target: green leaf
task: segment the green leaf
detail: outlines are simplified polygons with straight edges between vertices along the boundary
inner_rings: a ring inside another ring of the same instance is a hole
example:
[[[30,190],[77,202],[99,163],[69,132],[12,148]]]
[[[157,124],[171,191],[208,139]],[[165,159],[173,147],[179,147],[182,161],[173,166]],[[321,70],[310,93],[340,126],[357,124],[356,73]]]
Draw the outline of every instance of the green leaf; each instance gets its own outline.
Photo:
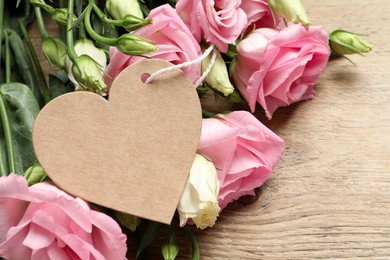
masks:
[[[141,239],[139,246],[137,250],[137,259],[139,256],[142,252],[150,243],[156,239],[160,231],[160,223],[155,222],[151,221],[148,226],[144,234]]]
[[[41,105],[43,100],[39,85],[36,77],[33,65],[27,53],[26,49],[20,36],[14,31],[10,29],[9,35],[10,43],[13,55],[18,62],[18,67],[19,73],[23,79],[23,83],[30,87],[35,98]]]
[[[50,74],[49,75],[50,94],[53,99],[54,98],[64,94],[70,92],[74,91],[74,87],[73,84],[69,84],[65,83],[58,77],[54,75]]]
[[[86,11],[88,8],[92,8],[91,4],[89,4],[79,16],[73,25],[72,24],[71,30],[77,28],[84,20],[85,15]]]
[[[39,110],[39,106],[30,89],[26,85],[19,83],[9,83],[0,85],[0,91],[6,110],[8,117],[12,139],[14,159],[15,159],[16,173],[23,174],[29,167],[35,163],[36,158],[32,142],[32,127]],[[2,154],[0,158],[3,165],[5,147],[5,141],[3,127],[0,122],[0,145]]]

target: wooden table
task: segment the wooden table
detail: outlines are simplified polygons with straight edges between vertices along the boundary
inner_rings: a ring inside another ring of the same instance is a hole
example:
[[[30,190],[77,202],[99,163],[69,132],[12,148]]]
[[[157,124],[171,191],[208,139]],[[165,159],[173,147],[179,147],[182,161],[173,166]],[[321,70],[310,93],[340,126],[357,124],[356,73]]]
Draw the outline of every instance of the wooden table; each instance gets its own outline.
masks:
[[[258,118],[285,140],[285,155],[269,180],[263,186],[259,199],[250,205],[239,202],[233,203],[224,210],[213,228],[196,232],[200,244],[202,259],[262,259],[349,258],[363,257],[375,259],[390,259],[390,27],[389,22],[390,2],[386,0],[302,0],[314,25],[321,25],[329,32],[334,29],[341,28],[365,34],[364,39],[374,44],[374,51],[362,57],[358,55],[350,57],[356,63],[356,67],[344,59],[331,61],[320,77],[316,87],[317,95],[313,100],[300,103],[287,108],[278,110],[271,121],[266,120],[262,113],[258,113]],[[209,98],[203,101],[211,110],[228,106]],[[189,244],[184,242],[184,249],[178,259],[188,259]],[[160,254],[160,245],[155,243],[152,247],[156,256]]]

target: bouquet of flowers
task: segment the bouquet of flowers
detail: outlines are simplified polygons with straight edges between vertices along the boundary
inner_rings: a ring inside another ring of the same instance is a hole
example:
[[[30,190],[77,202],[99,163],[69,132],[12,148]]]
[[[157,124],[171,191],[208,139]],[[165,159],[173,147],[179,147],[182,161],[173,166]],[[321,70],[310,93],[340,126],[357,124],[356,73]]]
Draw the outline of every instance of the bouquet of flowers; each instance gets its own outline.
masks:
[[[283,155],[283,140],[264,125],[252,114],[257,109],[262,109],[269,121],[277,109],[297,102],[314,98],[316,81],[330,58],[369,52],[372,46],[361,39],[359,34],[345,30],[338,29],[328,34],[320,26],[312,25],[301,2],[297,0],[169,0],[165,1],[111,0],[101,1],[63,0],[53,3],[42,0],[21,0],[15,1],[0,0],[0,220],[0,259],[124,259],[128,257],[146,258],[145,248],[157,238],[162,224],[94,204],[64,191],[47,177],[45,166],[37,161],[32,140],[32,129],[38,113],[52,100],[69,92],[88,91],[106,98],[110,96],[110,88],[114,79],[127,67],[144,59],[161,59],[172,63],[171,69],[181,70],[196,88],[200,101],[209,93],[238,105],[243,110],[211,112],[202,107],[202,127],[199,143],[173,220],[161,248],[164,259],[175,259],[180,251],[174,234],[180,226],[192,244],[192,259],[199,259],[199,248],[192,230],[212,227],[223,210],[228,204],[246,195],[255,195],[255,191],[267,180]],[[38,25],[41,41],[37,47],[32,42],[27,27],[32,21]],[[53,74],[44,73],[36,50],[40,50],[53,69]],[[58,33],[50,36],[46,27],[58,24]],[[158,71],[145,80],[150,81],[165,71]],[[128,254],[128,248],[134,249],[135,255]],[[137,196],[130,191],[128,196]]]

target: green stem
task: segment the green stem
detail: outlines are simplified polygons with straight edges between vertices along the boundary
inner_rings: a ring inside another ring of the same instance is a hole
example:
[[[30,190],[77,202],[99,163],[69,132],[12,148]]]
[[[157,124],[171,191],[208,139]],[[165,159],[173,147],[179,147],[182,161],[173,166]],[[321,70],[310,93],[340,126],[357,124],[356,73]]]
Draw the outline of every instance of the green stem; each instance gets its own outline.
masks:
[[[41,90],[44,100],[46,104],[51,101],[51,97],[47,82],[46,81],[42,68],[37,55],[34,48],[30,37],[27,31],[25,24],[22,19],[19,19],[19,25],[25,40],[26,44],[28,48],[36,70],[41,84]]]
[[[115,20],[107,18],[107,17],[104,13],[98,6],[94,4],[93,7],[94,11],[99,18],[100,19],[104,22],[102,23],[107,23],[111,24],[115,26],[122,26],[123,22],[123,20]]]
[[[60,26],[60,36],[61,40],[65,42],[66,40],[66,28],[64,26]],[[65,7],[65,0],[59,0],[59,7],[61,8]]]
[[[0,116],[4,134],[6,145],[8,160],[9,171],[12,172],[16,173],[16,169],[14,156],[14,152],[12,138],[11,132],[8,115],[7,112],[3,99],[3,95],[0,90]]]
[[[200,253],[199,246],[197,242],[196,238],[188,226],[186,224],[183,229],[187,236],[190,240],[192,245],[192,260],[199,260],[200,258]]]
[[[40,34],[42,39],[44,39],[48,38],[48,34],[45,25],[42,15],[40,7],[34,7],[35,14],[39,30]]]
[[[9,38],[7,33],[6,32],[4,36],[5,46],[5,82],[7,83],[11,82],[11,62],[10,53]]]
[[[1,58],[2,42],[3,25],[4,8],[4,0],[0,0],[0,56]],[[1,61],[0,63],[0,71],[1,69]]]
[[[85,33],[85,28],[83,24],[80,24],[78,27],[78,33],[79,39],[83,39],[87,38],[86,31]]]
[[[75,63],[76,63],[76,59],[78,56],[76,52],[75,52],[73,40],[73,29],[72,31],[73,23],[72,25],[73,20],[74,0],[69,0],[68,3],[68,14],[66,36],[66,40],[68,52],[68,55],[72,62]]]
[[[85,13],[85,17],[84,22],[85,28],[88,33],[93,39],[102,44],[107,45],[113,46],[116,45],[117,39],[115,38],[110,38],[102,36],[96,33],[93,29],[90,20],[91,22],[91,14],[93,7],[96,4],[90,3],[86,8]]]

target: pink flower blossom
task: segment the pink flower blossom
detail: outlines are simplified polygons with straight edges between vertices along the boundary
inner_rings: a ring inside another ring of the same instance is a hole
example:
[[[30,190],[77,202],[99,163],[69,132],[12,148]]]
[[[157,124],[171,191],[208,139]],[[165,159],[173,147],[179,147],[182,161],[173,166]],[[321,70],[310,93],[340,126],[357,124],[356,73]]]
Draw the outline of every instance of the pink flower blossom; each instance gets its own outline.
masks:
[[[49,183],[39,183],[29,187],[26,180],[22,177],[11,173],[8,177],[0,177],[0,255],[8,260],[33,259],[45,260],[50,259],[103,259],[124,260],[126,253],[126,237],[121,231],[120,227],[113,219],[102,213],[90,209],[89,205],[83,200],[71,196]]]
[[[275,22],[268,4],[268,0],[242,0],[240,7],[246,14],[248,19],[247,26],[249,30],[261,28],[274,28],[282,19],[276,14],[274,14]]]
[[[241,0],[179,0],[176,5],[176,10],[199,42],[202,38],[218,47],[221,52],[227,52],[228,48],[228,44],[234,43],[247,25],[247,17],[243,10],[240,8]]]
[[[255,110],[256,101],[263,107],[268,118],[271,119],[274,112],[278,107],[285,106],[299,101],[313,98],[315,95],[314,87],[320,72],[326,67],[330,53],[328,45],[328,37],[325,31],[319,27],[315,26],[307,28],[299,24],[295,25],[290,25],[280,31],[266,28],[256,30],[251,33],[237,45],[238,56],[232,70],[232,77],[238,88],[244,97],[248,102],[252,112]]]
[[[226,115],[218,115],[212,118],[203,119],[202,130],[198,151],[211,159],[218,171],[218,177],[220,184],[220,190],[218,198],[220,208],[223,209],[229,203],[244,195],[254,195],[254,189],[262,185],[270,176],[273,169],[280,159],[283,153],[283,140],[257,120],[252,114],[246,111],[236,111]]]
[[[152,10],[147,18],[153,20],[152,24],[147,25],[134,32],[134,34],[153,41],[158,48],[158,50],[148,55],[152,58],[162,59],[173,63],[174,64],[178,64],[196,59],[201,53],[200,46],[186,26],[172,7],[167,4]],[[113,78],[119,74],[124,69],[130,65],[145,58],[138,56],[130,56],[122,53],[114,47],[110,47],[110,62],[107,67],[106,72],[109,77]],[[201,64],[196,64],[182,68],[183,71],[194,84],[200,76]],[[109,87],[112,81],[106,76],[106,83]]]

